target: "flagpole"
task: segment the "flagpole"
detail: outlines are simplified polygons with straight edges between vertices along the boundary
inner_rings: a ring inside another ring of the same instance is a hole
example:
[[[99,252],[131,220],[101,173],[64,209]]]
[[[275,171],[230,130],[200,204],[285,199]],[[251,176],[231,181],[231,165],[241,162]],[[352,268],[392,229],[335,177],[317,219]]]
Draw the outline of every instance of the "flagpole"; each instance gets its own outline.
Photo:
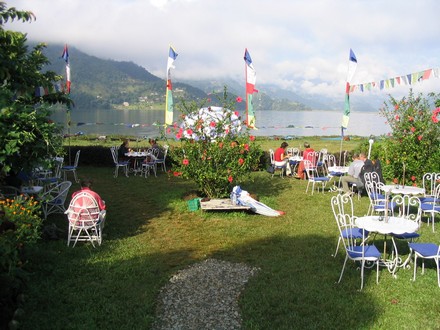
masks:
[[[247,64],[245,61],[245,88],[246,106],[245,111],[246,125],[249,126],[248,111],[248,97],[247,80]]]
[[[350,90],[350,83],[356,69],[357,64],[357,60],[355,55],[351,48],[350,49],[348,67],[347,71],[346,86],[345,94],[344,111],[341,126],[341,133],[340,156],[340,161],[342,157],[342,148],[344,137],[344,131],[348,126],[350,111],[350,102],[349,98]]]

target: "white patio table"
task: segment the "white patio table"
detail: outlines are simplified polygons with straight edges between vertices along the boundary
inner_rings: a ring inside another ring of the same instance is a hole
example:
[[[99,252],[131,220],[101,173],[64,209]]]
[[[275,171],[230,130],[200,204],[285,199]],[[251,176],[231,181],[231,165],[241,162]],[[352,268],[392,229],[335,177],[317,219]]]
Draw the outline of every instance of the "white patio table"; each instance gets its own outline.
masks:
[[[408,257],[404,262],[399,256],[398,251],[393,234],[415,233],[418,229],[418,226],[416,222],[401,217],[371,216],[363,216],[355,219],[356,226],[367,231],[384,235],[385,236],[384,243],[384,254],[380,265],[385,266],[396,278],[395,272],[398,267],[404,267],[410,259]],[[387,243],[387,236],[391,236],[392,246],[391,256],[387,257],[386,245]]]
[[[421,195],[425,193],[425,189],[418,187],[411,186],[395,185],[383,185],[380,190],[394,194],[411,195]]]

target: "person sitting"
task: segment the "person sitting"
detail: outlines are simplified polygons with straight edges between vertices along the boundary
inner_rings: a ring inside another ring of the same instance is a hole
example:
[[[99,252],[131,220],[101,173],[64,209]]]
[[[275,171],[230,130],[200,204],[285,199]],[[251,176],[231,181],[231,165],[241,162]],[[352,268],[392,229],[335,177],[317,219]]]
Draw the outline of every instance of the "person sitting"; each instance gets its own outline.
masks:
[[[124,139],[122,144],[120,146],[118,150],[118,158],[120,161],[124,161],[128,160],[128,158],[125,154],[130,152],[129,145],[129,141],[128,139]]]
[[[297,177],[295,178],[301,179],[305,179],[305,171],[304,160],[308,159],[308,155],[313,152],[315,152],[315,151],[310,145],[308,142],[305,142],[304,145],[305,150],[303,152],[303,160],[299,163],[297,173]],[[312,162],[313,164],[317,161],[316,160]]]
[[[353,160],[348,169],[347,175],[341,177],[341,181],[343,192],[347,195],[352,195],[352,192],[350,190],[349,183],[354,183],[360,190],[363,186],[360,176],[361,171],[364,166],[365,161],[366,157],[364,153],[358,154],[354,154],[352,158]]]
[[[77,191],[72,194],[72,198],[73,198],[78,194],[82,192],[86,192],[90,195],[97,201],[99,208],[100,211],[104,211],[106,210],[106,206],[105,201],[100,197],[101,196],[91,189],[92,185],[92,181],[88,179],[84,179],[80,181],[81,189]]]
[[[279,148],[276,149],[274,153],[274,158],[275,166],[286,166],[286,175],[290,175],[291,174],[289,162],[289,157],[286,152],[286,148],[288,147],[288,143],[286,142],[282,142]]]
[[[150,143],[152,149],[158,149],[157,159],[163,159],[164,157],[165,152],[163,148],[157,143],[157,140],[152,138],[153,139],[149,139],[149,143]]]

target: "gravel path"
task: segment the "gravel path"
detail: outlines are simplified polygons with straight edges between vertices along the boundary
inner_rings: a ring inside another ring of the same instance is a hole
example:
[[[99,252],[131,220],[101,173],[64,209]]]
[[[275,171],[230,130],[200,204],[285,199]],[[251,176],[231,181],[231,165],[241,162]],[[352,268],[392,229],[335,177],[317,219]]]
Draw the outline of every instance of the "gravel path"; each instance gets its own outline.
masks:
[[[238,298],[249,278],[257,273],[258,269],[246,265],[213,259],[207,259],[188,268],[180,271],[172,277],[167,285],[161,289],[156,312],[156,320],[153,326],[154,330],[177,329],[181,330],[192,329],[223,329],[241,329],[241,317],[238,304]]]

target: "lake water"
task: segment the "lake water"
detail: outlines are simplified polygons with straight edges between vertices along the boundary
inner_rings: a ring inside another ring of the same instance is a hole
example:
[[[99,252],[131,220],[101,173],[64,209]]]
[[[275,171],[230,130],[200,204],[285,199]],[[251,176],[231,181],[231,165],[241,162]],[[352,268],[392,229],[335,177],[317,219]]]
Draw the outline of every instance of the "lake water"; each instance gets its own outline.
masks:
[[[70,134],[82,131],[86,134],[103,135],[121,135],[141,137],[154,137],[159,135],[159,128],[152,124],[156,122],[164,122],[164,112],[160,111],[130,110],[90,109],[72,109],[71,114],[71,121]],[[340,136],[340,127],[342,116],[342,111],[332,111],[315,110],[311,111],[256,111],[256,125],[259,130],[254,130],[252,134],[259,136]],[[378,136],[390,132],[390,127],[385,122],[385,118],[381,117],[378,112],[352,112],[350,116],[350,123],[344,135],[368,136],[373,135]],[[52,115],[52,119],[67,126],[67,111],[58,111]],[[178,117],[175,112],[174,119]],[[66,127],[65,133],[69,133]]]

